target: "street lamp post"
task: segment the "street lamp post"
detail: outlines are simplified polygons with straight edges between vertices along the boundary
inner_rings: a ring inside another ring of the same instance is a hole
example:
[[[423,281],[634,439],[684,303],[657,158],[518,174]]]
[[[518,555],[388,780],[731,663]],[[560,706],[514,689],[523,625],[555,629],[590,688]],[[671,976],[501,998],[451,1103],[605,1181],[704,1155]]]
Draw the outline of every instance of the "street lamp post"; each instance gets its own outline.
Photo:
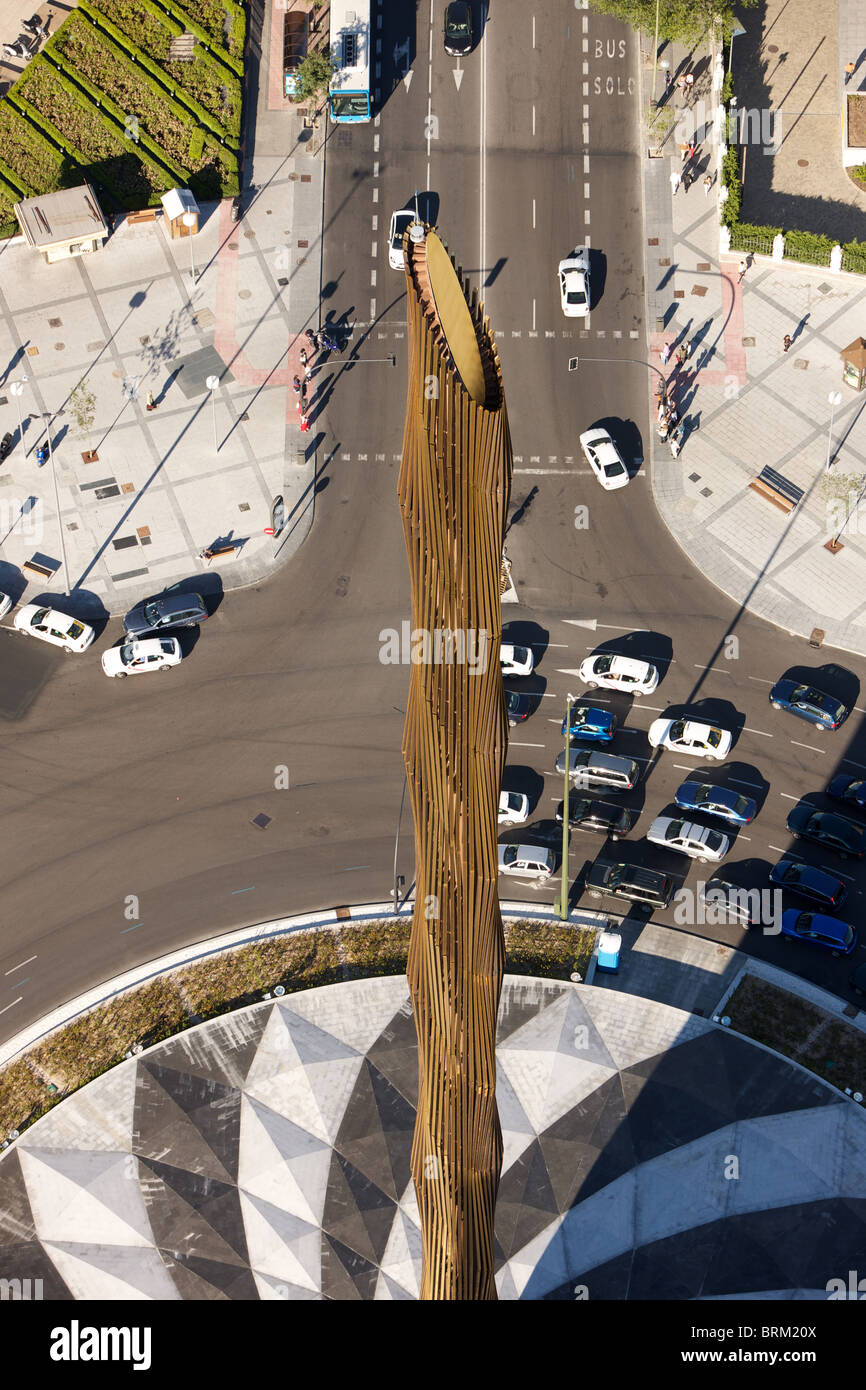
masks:
[[[731,69],[733,42],[734,38],[740,36],[744,35],[746,31],[738,24],[736,24],[730,35],[729,50],[729,57],[728,72],[730,75]]]
[[[641,359],[624,358],[608,359],[594,357],[588,358],[571,357],[568,362],[568,371],[576,371],[580,361],[584,361],[617,364],[623,362],[644,366],[659,375],[661,386],[660,397],[666,400],[667,390],[667,380],[664,374],[654,364],[645,362]]]
[[[19,431],[19,442],[23,441],[23,422],[21,406],[21,397],[23,393],[24,386],[29,379],[26,375],[24,377],[11,383],[9,388],[11,393],[16,399],[18,413]]]
[[[828,402],[831,408],[830,422],[829,426],[828,437],[826,467],[826,472],[829,472],[831,465],[831,451],[833,423],[835,408],[841,403],[842,397],[840,392],[829,392],[828,398]]]
[[[217,435],[217,426],[215,396],[216,391],[220,384],[218,375],[209,375],[206,379],[206,385],[211,394],[214,442],[215,452],[218,453],[219,449],[219,445]]]
[[[190,245],[191,277],[193,285],[195,284],[196,276],[193,254],[192,233],[192,229],[196,226],[197,218],[196,213],[188,212],[183,214],[182,220],[188,231],[188,238]]]
[[[59,491],[51,435],[51,426],[54,416],[51,412],[43,412],[41,418],[48,421],[47,434],[48,450],[53,482],[61,551],[61,555],[66,581],[67,592],[70,586],[70,575],[66,551],[59,496]]]
[[[568,914],[569,880],[568,860],[569,856],[569,795],[570,773],[570,716],[575,697],[570,692],[567,696],[566,715],[565,773],[562,827],[562,861],[560,894],[554,905],[561,920],[567,920]]]

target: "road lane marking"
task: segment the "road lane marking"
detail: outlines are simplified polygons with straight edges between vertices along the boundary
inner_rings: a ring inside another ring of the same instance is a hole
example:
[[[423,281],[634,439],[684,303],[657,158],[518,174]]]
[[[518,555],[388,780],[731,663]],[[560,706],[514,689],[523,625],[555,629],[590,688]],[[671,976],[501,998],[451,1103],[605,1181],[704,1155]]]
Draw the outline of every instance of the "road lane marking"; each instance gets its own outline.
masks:
[[[10,1008],[14,1006],[23,1001],[23,995],[5,1006],[0,1010],[0,1014],[7,1011]]]
[[[545,748],[546,745],[539,743],[526,743],[509,740],[509,747],[540,748]],[[561,776],[563,774],[557,774]]]
[[[746,786],[760,790],[764,790],[764,784],[759,784],[743,779],[731,778],[727,779],[734,784]]]
[[[349,866],[343,869],[342,872],[350,872],[360,870],[368,869],[372,866],[368,865],[359,865],[357,866]]]
[[[802,747],[810,750],[811,751],[816,751],[822,753],[826,753],[828,749],[804,744],[792,739],[790,742],[796,746]]]
[[[779,793],[783,798],[792,800],[793,801],[798,801],[800,798],[791,794],[783,793]]]
[[[767,737],[773,737],[773,734],[753,728],[745,725],[743,731]]]
[[[773,685],[775,682],[766,679],[750,675],[747,678],[761,683]]]
[[[4,974],[7,976],[29,963],[38,958],[37,955],[34,955],[5,971]]]
[[[853,766],[866,770],[866,765],[857,762],[849,758],[843,757],[842,761],[848,763]]]
[[[236,895],[245,893],[251,891],[255,891],[255,886],[251,886],[240,890],[232,890],[231,895]]]
[[[706,667],[701,663],[692,663],[695,668],[727,675],[732,675],[730,669],[711,667]]]

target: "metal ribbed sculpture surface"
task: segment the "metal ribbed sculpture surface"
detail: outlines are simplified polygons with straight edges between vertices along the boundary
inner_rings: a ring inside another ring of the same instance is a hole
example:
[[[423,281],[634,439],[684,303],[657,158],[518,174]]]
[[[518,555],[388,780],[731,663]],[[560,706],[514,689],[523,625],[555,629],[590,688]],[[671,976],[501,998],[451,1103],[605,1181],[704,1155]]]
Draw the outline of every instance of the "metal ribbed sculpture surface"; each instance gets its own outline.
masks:
[[[500,577],[504,523],[510,488],[511,446],[498,357],[486,318],[434,232],[416,244],[405,238],[410,356],[407,410],[399,491],[411,576],[414,649],[422,659],[412,665],[403,748],[415,827],[416,898],[407,971],[418,1037],[419,1093],[411,1164],[421,1219],[423,1250],[422,1299],[495,1299],[493,1227],[503,1145],[495,1100],[495,1041],[504,952],[497,878],[498,798],[507,745],[507,723],[499,661],[501,629]]]

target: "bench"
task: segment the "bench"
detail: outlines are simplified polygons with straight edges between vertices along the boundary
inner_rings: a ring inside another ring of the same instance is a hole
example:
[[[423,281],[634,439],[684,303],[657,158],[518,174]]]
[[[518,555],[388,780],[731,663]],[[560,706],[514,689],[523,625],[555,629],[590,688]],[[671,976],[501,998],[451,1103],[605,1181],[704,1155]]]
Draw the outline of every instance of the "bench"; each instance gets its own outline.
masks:
[[[224,545],[212,547],[207,547],[200,552],[200,558],[209,562],[214,558],[225,555],[234,555],[238,548],[234,543],[229,543]]]
[[[755,491],[789,515],[802,500],[803,490],[785,478],[775,470],[766,466],[749,485],[750,489]]]
[[[159,214],[157,208],[147,208],[137,211],[131,212],[126,215],[126,220],[127,224],[132,225],[143,223],[154,222]]]
[[[29,571],[50,582],[54,577],[56,570],[35,560],[31,559],[23,563],[22,568],[25,571]]]

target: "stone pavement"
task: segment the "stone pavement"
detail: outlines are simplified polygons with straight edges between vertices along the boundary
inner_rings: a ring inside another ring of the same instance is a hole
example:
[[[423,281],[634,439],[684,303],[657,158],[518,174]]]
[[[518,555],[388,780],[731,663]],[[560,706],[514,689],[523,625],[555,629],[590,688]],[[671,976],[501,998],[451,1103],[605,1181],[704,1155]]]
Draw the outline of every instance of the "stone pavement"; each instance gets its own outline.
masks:
[[[754,256],[740,284],[737,252],[721,258],[717,204],[717,151],[712,142],[709,62],[704,59],[695,93],[696,126],[676,96],[677,121],[665,140],[663,157],[644,159],[648,318],[653,365],[659,368],[662,345],[692,343],[692,354],[679,370],[673,357],[665,368],[686,426],[685,444],[676,460],[654,432],[650,450],[653,492],[660,514],[692,562],[738,603],[795,635],[808,636],[814,627],[826,631],[825,644],[866,654],[866,507],[856,506],[866,466],[866,399],[841,382],[840,350],[866,331],[866,279],[794,263],[775,263],[769,256]],[[800,505],[789,516],[749,488],[750,481],[767,464],[804,492]],[[672,194],[670,172],[681,167],[679,143],[693,133],[697,141],[696,179]],[[786,48],[785,12],[781,12],[773,32],[774,43]],[[671,71],[687,70],[692,60],[674,47]],[[824,547],[844,525],[843,548],[834,555]],[[646,107],[649,95],[649,69],[642,72]],[[707,173],[716,180],[708,195],[702,185]],[[842,402],[834,409],[827,397],[838,390]],[[808,148],[812,160],[827,159],[822,150]],[[786,333],[794,340],[787,354],[782,347]],[[833,463],[826,483],[828,442]],[[798,141],[796,128],[786,138]]]
[[[243,174],[243,218],[233,225],[229,202],[203,207],[199,235],[171,242],[159,221],[135,226],[122,218],[100,253],[48,266],[19,239],[0,247],[0,433],[12,432],[16,446],[0,472],[0,589],[22,603],[68,592],[66,605],[86,618],[123,611],[145,594],[213,568],[227,589],[260,581],[297,551],[312,523],[318,406],[310,394],[312,429],[300,433],[293,382],[306,327],[318,327],[325,131],[305,129],[297,111],[268,109],[268,69],[282,65],[282,47],[265,24],[260,57],[254,45],[248,82],[254,105],[247,118],[251,152]],[[79,429],[69,407],[69,394],[82,378],[97,401],[92,429]],[[51,463],[37,467],[36,448],[45,438],[49,427],[62,526],[61,540]],[[284,498],[286,520],[281,538],[265,537],[275,495]],[[48,583],[21,570],[35,556],[56,572]],[[232,548],[208,565],[199,552],[221,543]],[[99,460],[85,463],[81,452],[94,447]],[[212,396],[205,379],[212,374],[220,380]],[[18,399],[8,388],[26,376]],[[146,410],[147,391],[153,391],[156,410]],[[23,416],[23,442],[19,436],[18,402]]]

